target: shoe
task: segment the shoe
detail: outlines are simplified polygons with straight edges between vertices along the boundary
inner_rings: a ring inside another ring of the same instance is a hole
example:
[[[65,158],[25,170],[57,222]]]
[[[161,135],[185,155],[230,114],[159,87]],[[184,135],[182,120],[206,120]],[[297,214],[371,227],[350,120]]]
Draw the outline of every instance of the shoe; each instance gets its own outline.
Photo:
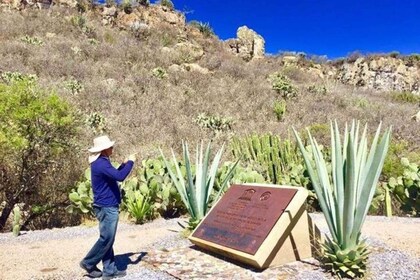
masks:
[[[102,275],[102,273],[100,269],[99,269],[95,266],[89,269],[83,262],[82,260],[79,264],[81,268],[85,270],[88,274],[87,276],[93,278],[100,278]]]
[[[103,275],[102,278],[104,280],[109,280],[111,279],[123,277],[127,275],[126,271],[121,271],[117,270],[116,272],[110,275]]]

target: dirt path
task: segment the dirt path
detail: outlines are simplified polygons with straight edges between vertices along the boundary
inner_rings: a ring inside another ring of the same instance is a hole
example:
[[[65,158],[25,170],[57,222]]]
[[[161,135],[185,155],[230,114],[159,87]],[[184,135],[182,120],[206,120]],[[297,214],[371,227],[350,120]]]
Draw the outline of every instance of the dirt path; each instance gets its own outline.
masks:
[[[0,279],[6,280],[11,279],[17,280],[22,279],[56,279],[50,276],[59,273],[61,275],[76,275],[78,279],[84,275],[78,266],[79,262],[97,239],[97,232],[96,227],[88,229],[80,227],[71,230],[75,233],[67,233],[68,229],[58,229],[51,231],[38,231],[39,238],[27,237],[12,238],[10,233],[0,234]],[[128,259],[133,262],[140,257],[142,252],[149,250],[151,245],[162,240],[179,237],[181,227],[176,223],[161,220],[141,226],[124,225],[120,226],[115,244],[115,254]],[[374,237],[384,242],[390,247],[404,251],[418,258],[420,254],[420,244],[418,240],[420,233],[420,219],[368,217],[363,228],[363,235]],[[314,220],[317,225],[325,228],[325,223],[321,215],[315,215]],[[127,268],[129,273],[136,266],[129,265]],[[78,231],[86,231],[83,235],[77,234]],[[42,235],[49,235],[47,239]],[[141,265],[142,261],[135,265]]]
[[[98,233],[95,226],[82,236],[63,238],[61,233],[57,240],[53,232],[50,240],[19,242],[18,238],[10,244],[0,244],[0,279],[4,280],[35,279],[57,279],[50,274],[58,275],[73,275],[79,278],[83,277],[83,273],[78,264],[98,238]],[[135,262],[148,247],[161,240],[179,236],[181,227],[172,223],[165,223],[159,222],[141,226],[122,226],[118,231],[114,247],[115,255],[120,258],[128,258],[123,262]],[[55,229],[57,233],[65,231],[67,229]],[[127,267],[129,272],[130,266]]]

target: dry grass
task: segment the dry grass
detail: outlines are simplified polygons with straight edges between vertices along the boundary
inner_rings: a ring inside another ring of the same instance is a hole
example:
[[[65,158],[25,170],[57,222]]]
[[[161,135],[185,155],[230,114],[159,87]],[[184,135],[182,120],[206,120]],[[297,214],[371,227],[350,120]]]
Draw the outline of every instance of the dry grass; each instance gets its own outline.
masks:
[[[410,116],[419,111],[418,104],[395,102],[388,93],[361,90],[331,81],[318,80],[298,68],[284,67],[280,58],[272,57],[247,63],[227,52],[216,38],[207,38],[185,34],[179,35],[180,31],[164,25],[140,36],[114,28],[101,26],[99,19],[92,15],[86,16],[87,24],[94,31],[87,35],[79,28],[71,24],[70,18],[78,15],[75,10],[56,7],[48,11],[1,12],[0,21],[0,72],[13,71],[38,75],[41,85],[53,88],[79,108],[85,116],[96,111],[107,119],[108,132],[117,142],[117,158],[134,150],[146,155],[155,154],[157,147],[180,149],[180,140],[185,139],[191,142],[214,137],[213,132],[202,129],[193,120],[201,113],[233,118],[233,135],[273,132],[288,137],[292,125],[299,130],[317,124],[328,124],[330,120],[337,119],[341,124],[354,118],[370,123],[372,130],[381,120],[385,126],[393,125],[395,138],[408,140],[414,148],[419,148],[418,124],[410,120]],[[207,75],[191,72],[169,72],[168,67],[181,59],[164,51],[161,47],[170,47],[186,38],[202,44],[206,54],[196,63],[212,71]],[[267,75],[279,71],[288,75],[300,90],[298,97],[287,101],[287,110],[284,121],[278,122],[273,111],[273,103],[280,98],[272,88]],[[77,80],[85,88],[74,96],[63,86],[67,80]],[[326,84],[328,94],[316,94],[306,91],[307,87],[315,83]],[[30,45],[20,40],[24,35],[35,36],[45,42],[43,46]],[[159,66],[167,71],[167,77],[160,79],[152,75],[152,70]],[[94,134],[86,128],[86,137],[80,140],[82,146],[89,147]],[[214,139],[217,144],[228,141],[232,132],[218,134]]]

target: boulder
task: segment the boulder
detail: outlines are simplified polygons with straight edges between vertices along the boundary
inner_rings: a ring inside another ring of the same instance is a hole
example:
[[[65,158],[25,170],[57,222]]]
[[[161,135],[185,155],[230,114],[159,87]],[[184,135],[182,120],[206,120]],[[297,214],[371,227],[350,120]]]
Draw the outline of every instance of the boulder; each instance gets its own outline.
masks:
[[[246,61],[249,61],[255,58],[263,58],[265,54],[265,41],[262,36],[258,34],[254,31],[245,26],[243,26],[238,28],[237,33],[237,38],[225,40],[225,44],[230,51],[236,55],[240,56],[242,58]]]

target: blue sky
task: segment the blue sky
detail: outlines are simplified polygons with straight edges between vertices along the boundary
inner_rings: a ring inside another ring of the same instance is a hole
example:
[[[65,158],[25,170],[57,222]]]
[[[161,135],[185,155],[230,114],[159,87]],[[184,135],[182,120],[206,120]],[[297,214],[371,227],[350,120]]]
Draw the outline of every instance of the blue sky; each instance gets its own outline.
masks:
[[[420,53],[420,0],[299,0],[275,1],[259,0],[249,1],[229,0],[225,1],[207,0],[172,0],[176,9],[186,14],[187,21],[196,20],[204,23],[208,22],[220,39],[235,38],[238,27],[245,25],[264,37],[265,41],[266,53],[276,54],[281,51],[290,51],[303,52],[307,54],[326,55],[330,58],[343,57],[354,51],[358,51],[364,54],[373,53],[388,53],[395,50],[403,54]]]

